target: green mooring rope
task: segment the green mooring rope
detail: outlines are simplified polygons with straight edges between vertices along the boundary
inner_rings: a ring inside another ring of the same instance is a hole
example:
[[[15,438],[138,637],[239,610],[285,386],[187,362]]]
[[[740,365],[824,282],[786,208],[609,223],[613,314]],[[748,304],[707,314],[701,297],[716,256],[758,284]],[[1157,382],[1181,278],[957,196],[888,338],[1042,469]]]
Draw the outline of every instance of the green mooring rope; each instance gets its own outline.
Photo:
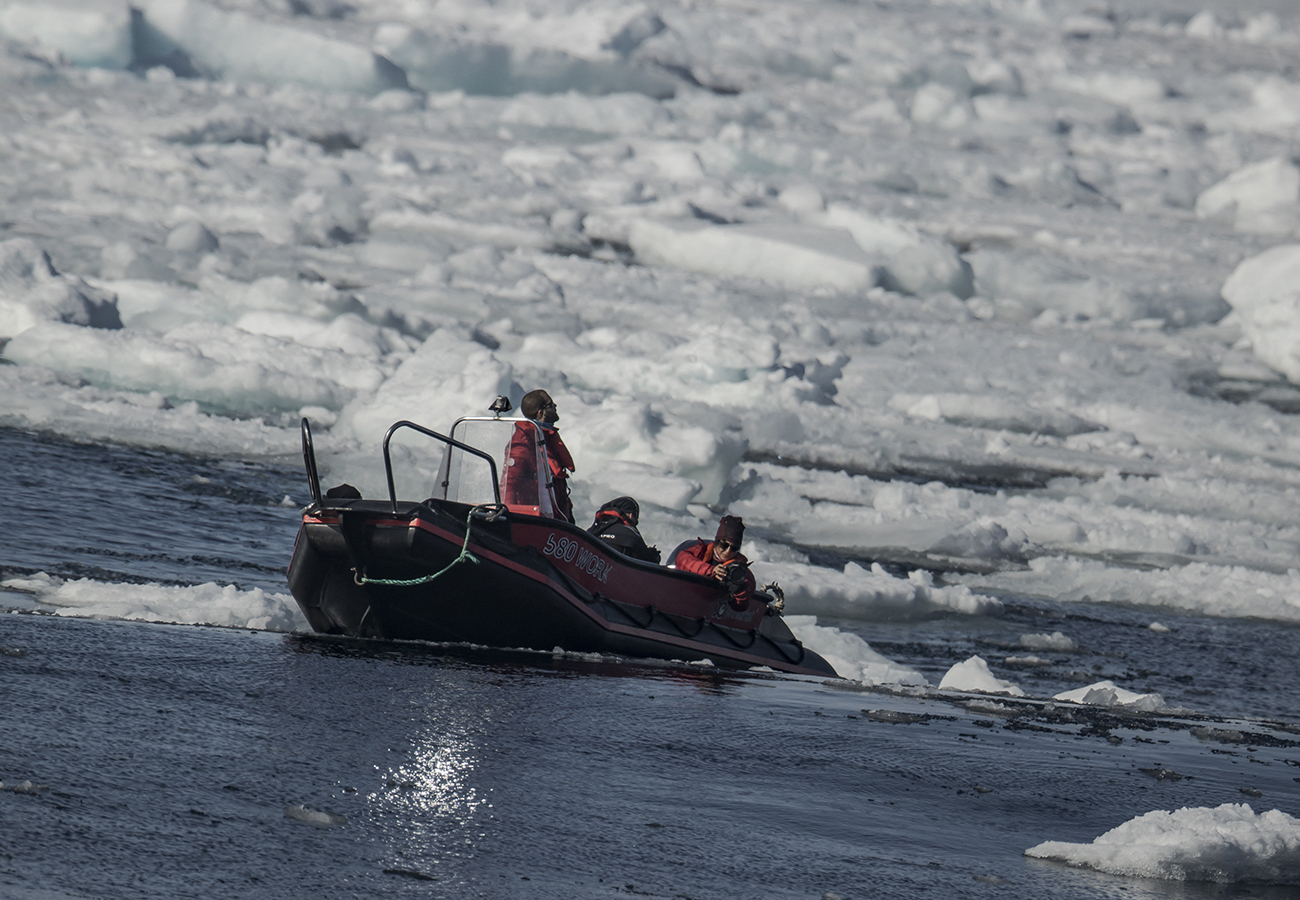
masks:
[[[475,510],[483,507],[476,506],[467,514],[465,537],[461,552],[452,562],[438,572],[430,575],[412,579],[391,579],[371,578],[364,575],[354,569],[354,579],[358,585],[372,584],[386,586],[416,586],[429,583],[440,577],[460,562],[465,561],[477,564],[481,561],[468,550],[468,545],[470,540],[472,516]]]

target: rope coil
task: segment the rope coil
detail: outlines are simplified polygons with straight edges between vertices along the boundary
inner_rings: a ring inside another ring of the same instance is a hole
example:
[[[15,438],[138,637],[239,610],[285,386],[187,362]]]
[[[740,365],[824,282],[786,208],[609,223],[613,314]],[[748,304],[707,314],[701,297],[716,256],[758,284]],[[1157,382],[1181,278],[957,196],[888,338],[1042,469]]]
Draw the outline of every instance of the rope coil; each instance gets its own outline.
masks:
[[[411,579],[385,579],[368,577],[356,568],[352,568],[355,583],[360,586],[375,585],[400,587],[415,586],[430,583],[446,573],[460,562],[465,561],[477,564],[481,562],[468,548],[471,535],[471,525],[475,512],[481,509],[488,509],[493,511],[484,517],[488,522],[494,521],[506,510],[496,504],[481,504],[471,508],[466,518],[465,537],[460,554],[446,566],[434,574]]]

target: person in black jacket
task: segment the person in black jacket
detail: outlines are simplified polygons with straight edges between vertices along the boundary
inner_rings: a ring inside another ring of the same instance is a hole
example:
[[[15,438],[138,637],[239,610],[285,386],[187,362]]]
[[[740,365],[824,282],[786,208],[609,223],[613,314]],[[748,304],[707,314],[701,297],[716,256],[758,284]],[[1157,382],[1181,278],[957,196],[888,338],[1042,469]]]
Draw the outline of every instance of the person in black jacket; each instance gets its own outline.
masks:
[[[595,516],[595,520],[588,532],[595,535],[620,552],[630,557],[658,564],[661,557],[657,547],[647,545],[637,527],[639,519],[639,505],[632,497],[622,496],[609,501],[600,507]]]

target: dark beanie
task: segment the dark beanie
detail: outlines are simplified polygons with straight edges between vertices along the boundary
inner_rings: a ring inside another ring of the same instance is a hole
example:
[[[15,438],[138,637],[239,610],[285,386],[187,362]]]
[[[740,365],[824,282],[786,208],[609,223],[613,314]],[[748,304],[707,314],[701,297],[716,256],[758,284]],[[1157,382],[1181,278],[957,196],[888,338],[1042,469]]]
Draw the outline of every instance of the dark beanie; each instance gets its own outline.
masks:
[[[637,526],[639,519],[639,505],[634,498],[627,496],[622,496],[607,502],[597,511],[597,518],[600,518],[602,514],[609,515],[620,512],[630,525]]]
[[[727,540],[734,546],[738,546],[743,539],[744,531],[744,523],[740,517],[732,516],[724,516],[720,521],[714,540]]]
[[[531,419],[537,419],[542,409],[551,401],[551,396],[544,390],[538,389],[526,393],[520,403],[520,409],[524,416]]]

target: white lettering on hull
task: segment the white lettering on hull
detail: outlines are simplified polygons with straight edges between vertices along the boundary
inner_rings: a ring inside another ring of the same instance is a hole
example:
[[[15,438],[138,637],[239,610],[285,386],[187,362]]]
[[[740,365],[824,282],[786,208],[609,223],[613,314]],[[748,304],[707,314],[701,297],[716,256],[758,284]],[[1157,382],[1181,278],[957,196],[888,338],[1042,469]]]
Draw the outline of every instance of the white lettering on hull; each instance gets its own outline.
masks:
[[[548,536],[542,552],[560,562],[568,563],[603,584],[607,583],[612,568],[611,564],[589,549],[569,537],[551,532]]]

